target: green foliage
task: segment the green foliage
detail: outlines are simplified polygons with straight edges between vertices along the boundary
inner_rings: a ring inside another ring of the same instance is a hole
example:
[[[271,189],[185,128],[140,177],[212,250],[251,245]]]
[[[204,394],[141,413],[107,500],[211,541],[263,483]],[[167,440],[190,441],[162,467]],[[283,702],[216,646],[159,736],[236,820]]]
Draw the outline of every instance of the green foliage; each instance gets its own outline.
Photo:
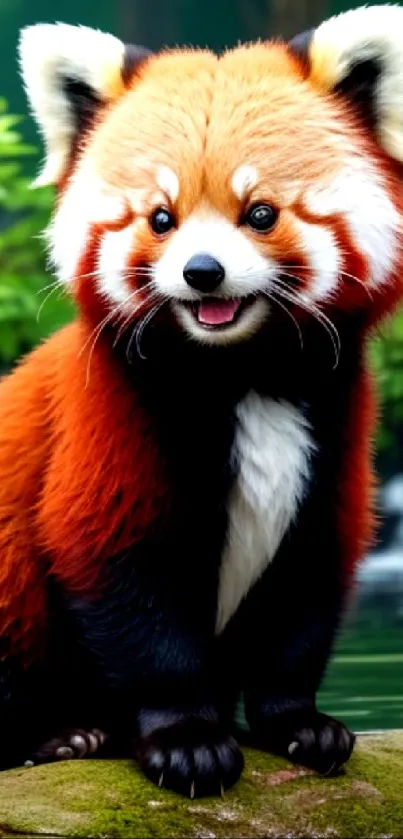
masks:
[[[49,220],[52,195],[50,190],[31,190],[29,179],[24,172],[24,158],[35,153],[35,149],[23,143],[18,128],[20,118],[8,113],[5,101],[0,99],[0,368],[5,369],[18,357],[28,351],[37,343],[51,333],[54,329],[68,321],[73,312],[72,304],[63,297],[59,288],[55,289],[40,311],[41,304],[46,294],[45,287],[55,279],[50,273],[46,274],[44,245],[41,235]]]
[[[381,468],[383,473],[392,473],[402,469],[403,465],[403,311],[389,322],[383,330],[381,335],[373,341],[371,348],[371,359],[378,383],[382,417],[377,441]]]

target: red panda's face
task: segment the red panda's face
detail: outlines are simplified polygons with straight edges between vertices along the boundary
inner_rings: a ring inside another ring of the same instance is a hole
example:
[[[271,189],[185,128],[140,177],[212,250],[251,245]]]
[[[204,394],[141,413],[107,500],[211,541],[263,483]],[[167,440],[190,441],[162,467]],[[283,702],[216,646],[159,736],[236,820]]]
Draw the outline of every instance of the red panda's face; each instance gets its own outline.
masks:
[[[102,112],[63,184],[50,233],[53,257],[63,280],[69,284],[81,306],[90,302],[100,316],[127,324],[153,314],[168,318],[192,338],[202,343],[223,344],[243,341],[270,324],[285,307],[295,319],[345,309],[364,308],[391,283],[400,259],[400,187],[392,160],[384,154],[358,115],[339,97],[325,93],[312,84],[303,67],[284,45],[257,46],[236,49],[219,59],[210,53],[186,51],[159,55],[144,63],[124,94]]]

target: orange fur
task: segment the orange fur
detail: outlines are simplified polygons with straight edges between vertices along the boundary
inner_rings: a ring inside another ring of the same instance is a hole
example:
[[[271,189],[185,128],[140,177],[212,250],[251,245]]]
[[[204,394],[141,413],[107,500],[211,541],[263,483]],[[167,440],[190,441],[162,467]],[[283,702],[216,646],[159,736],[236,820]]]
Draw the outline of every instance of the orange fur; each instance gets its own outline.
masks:
[[[53,428],[57,434],[48,466],[42,499],[38,509],[37,520],[42,544],[53,558],[52,569],[71,591],[95,589],[100,564],[106,559],[137,541],[152,527],[157,528],[166,511],[167,495],[167,478],[159,452],[153,443],[153,426],[135,391],[125,379],[125,375],[101,339],[96,354],[92,352],[89,331],[83,324],[78,323],[61,334],[56,350],[62,363],[56,367],[51,399]]]
[[[1,383],[0,390],[0,554],[2,559],[0,571],[0,636],[10,632],[14,649],[29,659],[43,648],[46,637],[46,576],[54,573],[71,591],[94,590],[102,560],[133,543],[163,518],[167,501],[165,468],[152,442],[152,428],[136,396],[107,352],[91,353],[91,331],[78,321],[61,331],[28,357],[14,374]]]
[[[374,507],[376,482],[373,466],[373,440],[376,412],[372,381],[368,372],[363,371],[355,385],[354,391],[350,395],[349,411],[343,431],[344,445],[344,457],[340,472],[337,513],[341,543],[343,550],[345,580],[349,585],[357,564],[372,545],[375,527]]]
[[[94,282],[100,238],[112,226],[89,223],[87,242],[78,255],[73,287],[84,316],[36,350],[0,387],[0,636],[10,632],[15,649],[29,658],[46,638],[46,574],[55,574],[70,591],[94,590],[103,561],[141,538],[151,528],[162,531],[170,500],[168,471],[156,444],[152,420],[108,345],[108,333],[93,333],[109,308]],[[284,44],[245,47],[225,54],[221,59],[202,51],[165,53],[144,64],[119,102],[103,110],[59,189],[58,207],[74,187],[74,173],[92,171],[112,194],[123,196],[132,206],[123,223],[133,226],[132,266],[158,260],[168,241],[154,237],[147,218],[163,197],[155,182],[156,167],[167,165],[177,174],[181,189],[174,208],[178,226],[200,208],[215,211],[237,226],[243,208],[230,187],[234,170],[245,162],[257,168],[260,177],[248,200],[272,202],[280,211],[279,222],[267,239],[245,229],[245,234],[263,255],[304,268],[306,261],[296,223],[298,219],[316,221],[305,205],[305,193],[314,185],[326,185],[339,173],[345,159],[365,157],[382,178],[398,212],[403,214],[400,171],[380,150],[359,119],[343,102],[316,90]],[[339,496],[339,521],[349,574],[367,545],[371,528],[371,496],[373,483],[370,452],[374,412],[368,376],[363,374],[351,399]],[[403,263],[400,241],[393,279],[372,307],[363,289],[345,283],[337,306],[350,310],[355,304],[366,311],[363,344],[369,329],[394,306],[403,293],[400,277]],[[320,221],[335,233],[347,266],[365,285],[368,267],[337,215]],[[130,283],[136,288],[140,280],[131,276]]]
[[[9,377],[2,382],[0,386],[0,565],[0,635],[11,634],[20,650],[28,655],[32,655],[34,645],[43,643],[46,626],[46,604],[45,593],[46,557],[37,550],[39,545],[35,517],[35,511],[42,489],[44,469],[49,452],[50,439],[47,431],[49,423],[49,409],[47,389],[45,382],[48,375],[48,357],[51,351],[50,347],[41,347]]]

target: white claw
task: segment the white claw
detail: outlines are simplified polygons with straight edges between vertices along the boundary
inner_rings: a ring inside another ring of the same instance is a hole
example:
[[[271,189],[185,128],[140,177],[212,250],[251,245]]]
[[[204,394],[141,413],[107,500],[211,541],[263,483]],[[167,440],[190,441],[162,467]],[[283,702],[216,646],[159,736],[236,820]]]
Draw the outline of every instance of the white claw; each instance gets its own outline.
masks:
[[[196,782],[192,781],[190,791],[190,798],[193,799],[194,799],[195,795],[195,783]]]
[[[95,736],[98,740],[100,745],[102,746],[105,742],[107,738],[107,735],[102,730],[95,728],[91,730],[90,734]]]
[[[325,773],[323,773],[323,777],[327,777],[330,776],[334,769],[336,765],[336,762],[334,761],[331,766],[329,770]]]
[[[33,767],[35,765],[34,761],[30,760],[26,760],[24,764],[24,767],[29,768]]]
[[[87,735],[89,743],[89,750],[91,754],[95,753],[98,749],[100,745],[101,745],[100,740],[94,733],[89,732]]]
[[[55,756],[58,758],[66,760],[71,759],[75,756],[74,755],[73,749],[67,746],[60,746],[56,751]]]
[[[164,779],[164,772],[162,772],[159,779],[158,784],[159,787],[162,788]]]
[[[288,752],[291,756],[298,748],[299,746],[299,743],[295,741],[291,743],[288,748]]]
[[[71,736],[70,741],[71,746],[77,751],[79,758],[85,755],[87,751],[87,744],[85,738],[81,735],[76,734],[76,735]]]

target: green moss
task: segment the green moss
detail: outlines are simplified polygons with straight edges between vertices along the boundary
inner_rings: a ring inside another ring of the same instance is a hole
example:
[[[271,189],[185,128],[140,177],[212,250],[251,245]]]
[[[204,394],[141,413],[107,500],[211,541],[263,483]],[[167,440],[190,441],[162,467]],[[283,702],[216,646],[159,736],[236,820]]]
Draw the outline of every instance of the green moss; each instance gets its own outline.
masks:
[[[282,760],[245,748],[246,767],[243,779],[224,798],[190,801],[156,788],[145,780],[133,764],[126,761],[96,761],[68,762],[2,773],[0,777],[0,836],[94,837],[99,839],[137,837],[227,837],[313,836],[340,837],[403,837],[403,733],[374,738],[361,738],[345,773],[337,779],[321,779]]]

